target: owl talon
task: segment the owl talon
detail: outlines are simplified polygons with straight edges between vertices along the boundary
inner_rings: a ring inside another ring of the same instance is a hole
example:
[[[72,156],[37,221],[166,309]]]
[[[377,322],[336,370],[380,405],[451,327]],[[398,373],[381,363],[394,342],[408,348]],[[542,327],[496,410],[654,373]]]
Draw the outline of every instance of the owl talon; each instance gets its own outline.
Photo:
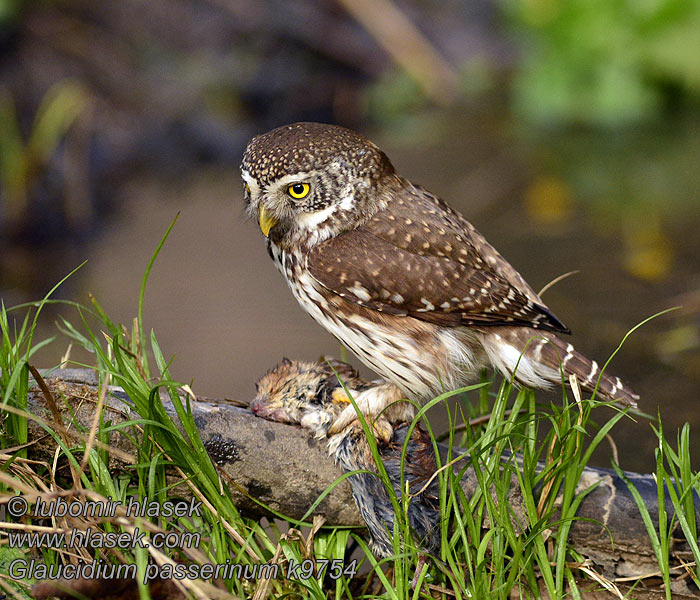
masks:
[[[410,403],[401,401],[403,395],[397,387],[391,384],[384,383],[375,385],[359,393],[349,390],[349,392],[355,400],[357,407],[368,423],[372,424],[378,439],[389,441],[394,433],[391,423],[410,422],[414,415],[414,408]],[[354,406],[350,404],[344,408],[335,419],[328,431],[329,435],[336,434],[344,430],[354,422],[358,422],[358,416]],[[350,401],[344,391],[340,388],[333,391],[333,401],[337,404]]]
[[[388,443],[393,436],[394,431],[391,425],[388,420],[382,417],[378,417],[372,424],[376,439],[383,442]]]
[[[393,436],[394,430],[392,426],[387,419],[382,416],[376,417],[370,414],[363,414],[367,423],[372,427],[375,437],[378,441],[389,442]],[[362,428],[357,414],[352,406],[348,406],[336,419],[331,425],[328,431],[328,435],[333,435],[343,432],[346,428],[354,426]]]
[[[344,430],[353,422],[357,419],[357,414],[353,406],[349,406],[342,411],[338,417],[332,423],[328,431],[329,436],[339,433]]]
[[[344,388],[340,387],[333,390],[331,396],[333,404],[347,405],[345,408],[331,425],[327,434],[331,435],[342,432],[348,427],[355,425],[360,426],[358,416],[352,404],[348,394],[358,398],[358,402],[364,397],[353,390],[346,392]],[[393,428],[387,419],[381,416],[376,418],[373,412],[377,407],[373,406],[371,402],[365,401],[358,405],[367,422],[372,425],[376,438],[385,442],[389,441],[393,435]]]
[[[339,388],[334,389],[331,395],[334,404],[352,404],[348,396],[345,391],[342,387],[337,387]]]
[[[368,423],[373,427],[376,437],[384,441],[389,441],[393,434],[393,429],[388,419],[382,415],[387,405],[387,399],[381,394],[376,394],[376,388],[354,396],[357,407]],[[355,406],[349,404],[336,418],[328,430],[329,435],[337,434],[353,424],[359,421]],[[334,403],[347,403],[351,402],[341,387],[340,391],[335,389],[332,395]]]

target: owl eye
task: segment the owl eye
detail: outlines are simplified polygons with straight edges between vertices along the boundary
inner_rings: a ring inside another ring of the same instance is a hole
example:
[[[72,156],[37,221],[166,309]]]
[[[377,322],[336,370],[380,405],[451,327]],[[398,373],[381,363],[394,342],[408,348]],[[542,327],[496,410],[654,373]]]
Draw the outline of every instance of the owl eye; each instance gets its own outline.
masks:
[[[244,189],[246,194],[250,195],[250,188],[248,183],[245,183]]]
[[[310,189],[310,185],[306,183],[297,183],[288,185],[287,192],[292,198],[297,199],[301,199],[305,197],[309,194]]]

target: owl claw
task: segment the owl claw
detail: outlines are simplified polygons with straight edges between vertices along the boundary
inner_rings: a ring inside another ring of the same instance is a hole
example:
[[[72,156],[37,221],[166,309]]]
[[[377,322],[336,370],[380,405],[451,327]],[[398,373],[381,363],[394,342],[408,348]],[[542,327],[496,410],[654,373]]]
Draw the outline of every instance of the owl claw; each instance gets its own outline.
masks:
[[[374,430],[375,436],[378,440],[388,443],[393,436],[394,431],[392,426],[387,419],[380,417],[375,419],[372,425]]]
[[[391,440],[394,431],[392,426],[387,419],[381,416],[377,417],[371,414],[362,413],[368,424],[372,426],[376,439],[387,443]],[[348,427],[355,425],[360,426],[359,418],[353,406],[348,406],[336,419],[331,425],[328,431],[328,435],[333,435],[342,432]]]
[[[393,429],[390,423],[384,416],[378,416],[384,411],[388,404],[385,395],[376,392],[380,388],[373,388],[354,396],[357,407],[368,423],[372,425],[377,438],[388,442],[393,434]],[[328,431],[329,435],[337,434],[359,420],[354,406],[350,404],[335,419]],[[349,403],[349,399],[342,388],[337,388],[332,395],[334,403]]]
[[[348,396],[345,391],[343,387],[338,387],[333,390],[331,396],[333,404],[352,404]]]
[[[359,411],[373,427],[377,439],[388,442],[393,435],[393,424],[412,421],[416,411],[412,404],[402,401],[403,397],[401,390],[392,384],[386,383],[377,383],[361,392],[348,391],[354,399]],[[334,421],[328,431],[328,435],[338,434],[352,424],[358,422],[358,416],[354,406],[350,404],[343,409]],[[334,404],[350,403],[350,400],[342,388],[337,388],[332,395]]]

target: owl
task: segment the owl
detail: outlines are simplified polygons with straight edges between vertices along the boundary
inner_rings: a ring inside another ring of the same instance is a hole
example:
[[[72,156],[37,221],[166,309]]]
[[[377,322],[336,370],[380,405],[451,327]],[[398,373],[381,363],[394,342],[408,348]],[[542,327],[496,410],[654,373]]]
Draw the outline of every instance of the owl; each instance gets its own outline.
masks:
[[[365,136],[337,126],[304,122],[284,126],[251,139],[245,151],[241,167],[247,209],[265,235],[268,252],[301,307],[387,382],[399,388],[408,399],[421,402],[475,381],[483,367],[492,367],[521,386],[550,388],[575,375],[584,390],[633,407],[639,397],[619,379],[603,372],[599,364],[581,354],[559,335],[571,333],[520,274],[493,248],[468,220],[432,193],[397,173],[387,156]],[[361,411],[376,414],[382,407],[362,404]],[[345,427],[353,412],[345,412]]]

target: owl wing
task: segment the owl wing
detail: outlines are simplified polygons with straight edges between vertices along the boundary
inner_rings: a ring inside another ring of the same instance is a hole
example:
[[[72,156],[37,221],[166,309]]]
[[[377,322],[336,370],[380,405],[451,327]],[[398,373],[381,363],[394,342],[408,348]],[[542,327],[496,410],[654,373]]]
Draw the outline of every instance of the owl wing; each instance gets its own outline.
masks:
[[[360,305],[393,315],[407,315],[426,321],[446,326],[475,325],[522,325],[568,334],[568,329],[541,301],[537,295],[522,278],[463,217],[421,188],[412,187],[406,198],[399,197],[365,224],[315,246],[307,256],[307,266],[314,279],[328,290]]]

